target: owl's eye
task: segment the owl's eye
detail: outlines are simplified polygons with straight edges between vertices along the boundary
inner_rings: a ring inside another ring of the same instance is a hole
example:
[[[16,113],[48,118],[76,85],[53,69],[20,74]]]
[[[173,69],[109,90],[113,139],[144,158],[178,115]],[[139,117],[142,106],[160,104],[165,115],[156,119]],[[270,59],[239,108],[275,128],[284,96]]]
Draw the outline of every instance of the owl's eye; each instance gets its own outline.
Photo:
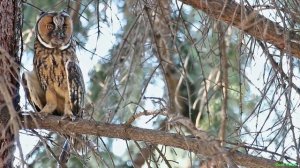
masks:
[[[48,30],[54,30],[54,25],[52,24],[47,24],[46,27]]]
[[[65,23],[63,26],[63,29],[67,29],[68,27]]]

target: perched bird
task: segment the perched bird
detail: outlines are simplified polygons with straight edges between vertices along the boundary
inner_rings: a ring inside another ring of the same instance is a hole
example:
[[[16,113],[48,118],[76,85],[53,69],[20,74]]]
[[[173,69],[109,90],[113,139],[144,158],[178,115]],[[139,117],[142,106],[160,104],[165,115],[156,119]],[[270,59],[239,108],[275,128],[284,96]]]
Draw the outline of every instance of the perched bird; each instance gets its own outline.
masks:
[[[25,93],[31,105],[37,110],[39,115],[44,116],[51,114],[63,115],[63,119],[68,118],[74,120],[77,116],[81,116],[82,111],[84,104],[85,87],[81,70],[78,64],[78,60],[75,49],[75,42],[72,38],[73,30],[73,25],[72,20],[68,14],[64,12],[52,12],[42,13],[36,24],[36,37],[34,45],[34,57],[33,64],[34,68],[33,71],[23,73],[22,80],[25,86]]]
[[[72,38],[73,32],[73,23],[71,18],[66,12],[62,11],[63,12],[52,12],[42,13],[36,24],[36,37],[34,45],[34,58],[33,62],[34,70],[25,72],[22,77],[22,81],[25,91],[26,96],[30,103],[40,116],[45,116],[49,114],[63,115],[63,119],[68,118],[75,120],[76,117],[82,117],[84,102],[85,89],[82,72],[78,64],[78,60],[75,49],[75,42]],[[60,155],[58,167],[65,166],[68,159],[70,147],[69,140],[73,142],[74,147],[81,149],[79,141],[74,139],[81,139],[76,135],[73,137],[67,136],[63,149]]]

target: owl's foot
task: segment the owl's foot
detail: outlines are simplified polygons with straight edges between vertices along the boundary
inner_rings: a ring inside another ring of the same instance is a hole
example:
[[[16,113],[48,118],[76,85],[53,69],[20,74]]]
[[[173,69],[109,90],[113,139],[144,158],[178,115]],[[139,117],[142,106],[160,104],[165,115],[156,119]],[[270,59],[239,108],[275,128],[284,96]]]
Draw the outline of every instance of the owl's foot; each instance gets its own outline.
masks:
[[[41,119],[43,119],[50,114],[52,114],[55,109],[56,109],[56,105],[50,104],[46,104],[46,105],[41,111],[37,113],[39,117],[40,115]]]
[[[71,113],[66,113],[66,115],[65,113],[61,119],[64,120],[69,118],[70,119],[72,120],[70,121],[75,121],[76,118],[77,117],[72,114],[73,113],[69,114]]]
[[[39,117],[43,120],[46,118],[44,117],[47,117],[50,113],[42,111],[41,111],[37,113]]]
[[[62,120],[69,118],[70,119],[73,121],[76,119],[76,116],[73,115],[73,113],[69,107],[68,103],[67,105],[66,103],[64,111],[64,116],[63,114]]]

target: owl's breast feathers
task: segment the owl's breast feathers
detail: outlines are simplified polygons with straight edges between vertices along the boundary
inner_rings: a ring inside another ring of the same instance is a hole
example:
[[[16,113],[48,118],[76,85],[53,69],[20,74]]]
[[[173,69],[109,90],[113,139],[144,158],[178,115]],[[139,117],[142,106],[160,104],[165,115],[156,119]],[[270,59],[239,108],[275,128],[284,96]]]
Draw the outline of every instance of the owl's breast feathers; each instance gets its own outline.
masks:
[[[73,112],[77,114],[82,107],[84,94],[84,84],[82,74],[80,69],[78,65],[77,66],[78,60],[75,51],[75,47],[74,43],[68,48],[64,50],[61,50],[57,48],[46,48],[36,39],[34,49],[35,47],[34,67],[40,82],[43,90],[52,89],[56,94],[58,99],[65,100],[66,97],[69,97],[70,102],[69,102]],[[60,109],[65,109],[62,107],[57,107]]]
[[[61,92],[65,92],[67,88],[67,80],[65,68],[65,64],[70,60],[77,62],[78,62],[75,51],[75,47],[73,47],[73,45],[68,48],[64,50],[60,50],[56,48],[46,48],[41,44],[37,40],[35,43],[35,48],[34,67],[40,80],[42,87],[44,90],[48,87],[53,87],[57,89],[57,91]],[[59,92],[58,94],[62,96]]]

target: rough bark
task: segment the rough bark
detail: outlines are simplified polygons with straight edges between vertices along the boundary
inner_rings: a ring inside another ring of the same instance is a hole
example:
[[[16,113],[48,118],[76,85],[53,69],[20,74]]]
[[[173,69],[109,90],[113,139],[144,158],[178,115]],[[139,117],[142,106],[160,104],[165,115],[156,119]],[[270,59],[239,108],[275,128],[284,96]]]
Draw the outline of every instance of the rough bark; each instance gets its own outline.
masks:
[[[196,9],[200,9],[208,15],[218,20],[225,22],[230,25],[232,25],[257,39],[270,43],[286,53],[291,54],[300,59],[300,35],[299,35],[292,31],[287,30],[278,24],[279,23],[274,22],[259,14],[258,11],[254,10],[249,6],[243,6],[231,0],[180,0],[185,4],[190,5]]]
[[[61,133],[62,134],[84,134],[124,139],[125,140],[131,140],[148,142],[152,144],[159,144],[179,148],[199,154],[208,157],[210,156],[223,155],[219,153],[214,153],[211,147],[217,142],[213,140],[207,140],[196,138],[192,138],[190,137],[172,133],[167,133],[163,131],[155,130],[145,129],[134,127],[130,127],[127,125],[118,125],[114,124],[102,123],[86,120],[80,119],[74,122],[65,120],[59,120],[62,118],[58,116],[49,116],[42,120],[38,118],[33,118],[34,114],[30,115],[24,115],[21,117],[23,129],[44,129]],[[241,153],[242,152],[234,151],[228,153],[231,157],[235,163],[241,166],[252,167],[262,167],[266,168],[270,167],[274,167],[275,161],[273,160],[257,157]]]
[[[18,95],[19,87],[18,79],[19,69],[19,61],[18,50],[19,38],[21,34],[21,11],[21,0],[1,0],[0,3],[0,127],[1,131],[0,146],[1,147],[0,154],[0,167],[12,167],[13,160],[14,146],[14,142],[18,129],[18,125],[15,116],[15,112],[19,110],[19,93]]]

